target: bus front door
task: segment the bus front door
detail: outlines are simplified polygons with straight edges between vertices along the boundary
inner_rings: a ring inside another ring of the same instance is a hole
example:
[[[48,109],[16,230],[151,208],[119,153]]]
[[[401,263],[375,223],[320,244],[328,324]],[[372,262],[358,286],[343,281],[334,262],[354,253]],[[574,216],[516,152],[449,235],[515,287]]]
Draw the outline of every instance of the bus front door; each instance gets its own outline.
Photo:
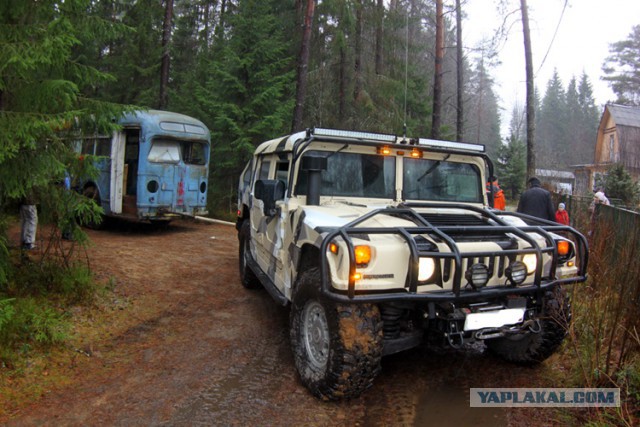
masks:
[[[111,213],[116,214],[122,213],[122,200],[124,192],[124,169],[125,147],[126,140],[124,132],[116,132],[113,138],[111,150],[110,193],[110,209]]]

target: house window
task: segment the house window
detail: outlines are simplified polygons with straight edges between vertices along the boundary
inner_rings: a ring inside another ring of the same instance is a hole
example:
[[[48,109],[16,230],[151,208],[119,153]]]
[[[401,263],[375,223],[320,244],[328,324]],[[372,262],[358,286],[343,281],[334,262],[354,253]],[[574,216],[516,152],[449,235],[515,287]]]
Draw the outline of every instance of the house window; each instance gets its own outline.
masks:
[[[615,139],[613,134],[612,133],[609,137],[609,159],[611,162],[615,162],[616,161],[616,157],[614,149],[615,147]]]

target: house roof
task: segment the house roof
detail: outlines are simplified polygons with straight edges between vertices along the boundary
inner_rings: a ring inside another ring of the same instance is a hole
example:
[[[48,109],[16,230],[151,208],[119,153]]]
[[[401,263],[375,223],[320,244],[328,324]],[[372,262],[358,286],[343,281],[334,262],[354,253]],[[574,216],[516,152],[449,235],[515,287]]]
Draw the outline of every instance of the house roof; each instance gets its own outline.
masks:
[[[620,104],[608,104],[606,107],[610,112],[616,124],[620,126],[640,127],[640,107],[619,105]]]

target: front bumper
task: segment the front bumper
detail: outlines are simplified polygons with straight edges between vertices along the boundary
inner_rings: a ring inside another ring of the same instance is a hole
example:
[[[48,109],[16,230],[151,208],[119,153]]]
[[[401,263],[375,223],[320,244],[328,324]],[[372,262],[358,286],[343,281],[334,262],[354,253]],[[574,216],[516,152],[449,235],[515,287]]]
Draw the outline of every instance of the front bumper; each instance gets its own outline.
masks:
[[[378,209],[342,227],[328,231],[320,246],[322,280],[321,293],[331,300],[348,303],[361,302],[373,303],[407,301],[428,303],[435,302],[468,303],[498,299],[510,295],[529,295],[540,294],[557,286],[585,281],[588,261],[588,246],[585,237],[573,228],[542,220],[538,220],[526,226],[512,226],[490,211],[467,205],[421,203],[392,208]],[[356,271],[353,237],[374,234],[395,234],[404,240],[409,248],[409,267],[404,286],[376,291],[358,289],[354,276]],[[470,259],[479,258],[494,259],[519,256],[525,253],[534,253],[538,262],[531,283],[520,285],[508,284],[475,289],[467,285],[463,269]],[[421,285],[418,281],[418,261],[421,256],[429,256],[439,261],[446,260],[453,265],[450,289],[426,291],[419,289]],[[483,235],[510,234],[527,243],[527,247],[523,249],[505,249],[464,253],[452,235]],[[485,225],[461,226],[457,225],[437,226],[430,223],[413,208],[459,209],[480,216],[485,220]],[[348,284],[346,289],[336,289],[330,281],[330,266],[326,255],[329,244],[337,238],[347,243],[349,264]],[[575,243],[577,274],[567,277],[557,277],[558,255],[554,239],[550,233],[560,232]],[[383,228],[358,226],[376,215],[386,215],[399,216],[414,223],[416,227],[397,227]],[[442,252],[424,251],[419,248],[414,238],[418,235],[429,235],[445,243],[449,250]],[[543,256],[551,260],[547,274],[543,272]],[[508,212],[501,212],[502,216],[511,214],[531,222],[532,218]],[[535,240],[532,235],[543,238]],[[541,239],[545,244],[540,244]]]

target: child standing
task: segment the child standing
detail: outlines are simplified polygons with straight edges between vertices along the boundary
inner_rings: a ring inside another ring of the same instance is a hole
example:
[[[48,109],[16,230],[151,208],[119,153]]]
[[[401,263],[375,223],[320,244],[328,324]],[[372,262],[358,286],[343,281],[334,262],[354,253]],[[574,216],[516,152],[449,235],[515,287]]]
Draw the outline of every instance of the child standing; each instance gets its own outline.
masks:
[[[565,209],[565,204],[563,203],[559,203],[558,208],[555,214],[555,218],[558,223],[565,225],[569,225],[570,221],[568,213]]]

